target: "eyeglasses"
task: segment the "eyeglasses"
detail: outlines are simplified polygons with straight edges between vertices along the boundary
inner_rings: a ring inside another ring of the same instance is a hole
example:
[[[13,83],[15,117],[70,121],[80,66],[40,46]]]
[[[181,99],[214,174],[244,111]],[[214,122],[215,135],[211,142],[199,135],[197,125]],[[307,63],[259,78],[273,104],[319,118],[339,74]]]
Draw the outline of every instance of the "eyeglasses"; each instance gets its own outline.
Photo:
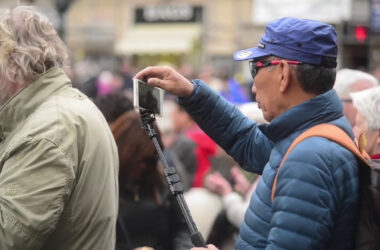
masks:
[[[249,61],[250,72],[253,79],[256,76],[259,69],[260,68],[267,67],[273,65],[277,65],[281,63],[281,60],[264,61],[264,62],[259,61],[255,61],[251,60],[253,61]],[[287,60],[285,61],[289,64],[293,64],[298,65],[302,63],[298,61]]]

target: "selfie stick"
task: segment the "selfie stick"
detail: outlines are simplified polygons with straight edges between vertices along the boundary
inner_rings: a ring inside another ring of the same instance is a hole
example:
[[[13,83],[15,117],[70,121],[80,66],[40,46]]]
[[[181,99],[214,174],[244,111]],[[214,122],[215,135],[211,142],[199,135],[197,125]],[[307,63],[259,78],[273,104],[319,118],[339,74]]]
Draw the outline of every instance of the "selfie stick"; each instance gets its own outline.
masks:
[[[164,166],[164,171],[170,190],[172,194],[176,199],[185,218],[187,224],[189,228],[191,235],[191,240],[195,247],[207,247],[205,242],[201,234],[198,230],[191,216],[190,212],[186,203],[184,199],[183,192],[183,184],[182,184],[179,176],[178,176],[174,167],[169,167],[161,148],[156,137],[157,135],[153,127],[153,123],[155,120],[155,115],[147,111],[140,111],[141,120],[144,127],[148,133],[151,140],[152,140],[157,151],[160,159]]]

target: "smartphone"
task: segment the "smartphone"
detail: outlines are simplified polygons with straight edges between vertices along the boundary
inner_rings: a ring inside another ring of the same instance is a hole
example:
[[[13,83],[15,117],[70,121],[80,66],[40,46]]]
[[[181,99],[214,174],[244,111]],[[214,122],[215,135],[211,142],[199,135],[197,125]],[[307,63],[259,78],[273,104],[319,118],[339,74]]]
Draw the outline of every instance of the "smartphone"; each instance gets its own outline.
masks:
[[[133,82],[134,107],[140,112],[143,111],[151,112],[149,113],[155,114],[162,115],[162,108],[164,91],[161,89],[154,87],[150,86],[145,82],[135,78],[134,77]]]

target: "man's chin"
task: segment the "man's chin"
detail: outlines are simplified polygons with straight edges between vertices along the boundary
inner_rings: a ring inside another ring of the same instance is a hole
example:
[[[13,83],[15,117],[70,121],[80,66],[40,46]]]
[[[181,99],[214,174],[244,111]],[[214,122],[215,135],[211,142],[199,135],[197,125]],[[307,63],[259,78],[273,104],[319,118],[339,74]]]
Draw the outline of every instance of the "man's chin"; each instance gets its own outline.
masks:
[[[262,111],[263,117],[267,122],[271,122],[273,119],[274,118],[263,110]]]

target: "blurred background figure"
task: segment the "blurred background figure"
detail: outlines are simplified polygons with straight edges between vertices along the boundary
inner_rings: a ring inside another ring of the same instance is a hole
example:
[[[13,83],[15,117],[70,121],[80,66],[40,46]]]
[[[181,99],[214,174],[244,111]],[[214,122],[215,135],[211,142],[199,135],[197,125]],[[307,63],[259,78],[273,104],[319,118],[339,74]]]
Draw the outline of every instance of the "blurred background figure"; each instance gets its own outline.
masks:
[[[255,190],[257,184],[258,178],[256,178],[254,182],[251,182],[244,176],[239,168],[235,166],[236,167],[231,168],[230,172],[232,179],[232,183],[228,181],[217,171],[209,174],[206,178],[205,183],[205,187],[211,191],[221,196],[228,221],[232,224],[238,229],[243,221],[245,212],[249,204],[250,199],[254,190]]]
[[[97,86],[97,78],[101,71],[100,65],[99,65],[92,61],[88,60],[81,60],[83,61],[75,62],[72,69],[73,73],[76,77],[75,78],[75,82],[73,82],[73,85],[80,90],[90,98],[92,99],[96,97],[98,93]]]
[[[253,193],[256,187],[259,178],[254,175],[255,180],[251,183],[238,167],[235,166],[230,169],[229,178],[226,177],[226,174],[222,174],[218,171],[211,172],[205,179],[205,187],[221,198],[222,206],[217,215],[211,228],[207,242],[216,246],[220,249],[228,250],[233,248],[241,223],[243,222],[245,213],[248,207]]]
[[[213,66],[209,64],[205,64],[201,66],[201,67],[198,74],[198,78],[203,81],[208,83],[211,88],[218,92],[221,92],[223,88],[223,84],[221,80],[217,76],[216,78],[215,70]]]
[[[119,75],[115,73],[108,71],[105,71],[101,72],[98,78],[96,83],[97,85],[97,96],[102,96],[110,93],[119,91],[123,89],[123,78]]]
[[[101,111],[109,124],[113,122],[118,118],[124,113],[128,111],[130,111],[134,109],[132,101],[127,97],[127,95],[122,92],[114,92],[98,98],[94,99],[94,102],[96,105]]]
[[[216,143],[203,132],[196,124],[186,111],[179,105],[176,103],[172,110],[171,116],[173,129],[177,135],[177,138],[170,148],[178,157],[183,164],[184,165],[187,177],[191,183],[191,187],[202,187],[204,178],[207,173],[210,169],[211,165],[210,159],[217,154],[217,147]]]
[[[176,121],[174,123],[173,115],[176,111],[178,104],[172,100],[164,100],[163,107],[163,117],[157,117],[157,123],[161,131],[162,136],[162,140],[165,147],[164,154],[167,161],[170,166],[175,166],[178,173],[184,186],[184,191],[188,191],[192,187],[193,183],[194,176],[196,169],[196,154],[195,156],[196,143],[189,138],[178,132],[175,128]],[[180,123],[181,121],[179,118],[178,120]]]
[[[194,67],[189,63],[182,63],[178,68],[178,70],[182,75],[188,79],[194,79],[195,77]]]
[[[170,193],[168,186],[164,177],[162,169],[158,162],[158,156],[153,143],[149,138],[146,132],[142,127],[139,114],[132,109],[132,102],[121,93],[117,92],[102,97],[98,97],[95,102],[108,120],[118,148],[120,165],[119,181],[120,185],[119,214],[117,228],[117,243],[118,249],[132,249],[144,247],[151,247],[156,250],[177,250],[188,249],[192,246],[190,236],[187,225],[174,197]],[[161,135],[159,129],[155,126],[158,140],[162,147]]]
[[[226,68],[225,70],[223,70],[221,74],[222,86],[220,91],[219,92],[224,98],[230,102],[235,104],[239,104],[246,103],[250,101],[249,95],[246,91],[246,88],[243,88],[237,80],[230,76],[230,74]]]
[[[380,86],[368,89],[355,93],[351,94],[353,105],[356,108],[357,112],[355,120],[355,125],[353,128],[354,133],[359,142],[359,146],[363,148],[371,157],[372,159],[376,160],[380,159]]]
[[[132,79],[136,72],[135,67],[129,58],[121,58],[118,63],[119,65],[119,73],[123,80],[123,89],[129,91],[133,91],[133,79]]]
[[[337,72],[336,79],[334,87],[343,105],[345,115],[348,120],[353,127],[355,123],[356,110],[352,104],[352,100],[350,94],[355,92],[376,86],[379,84],[377,79],[371,75],[362,71],[358,70],[348,69],[342,69]]]

